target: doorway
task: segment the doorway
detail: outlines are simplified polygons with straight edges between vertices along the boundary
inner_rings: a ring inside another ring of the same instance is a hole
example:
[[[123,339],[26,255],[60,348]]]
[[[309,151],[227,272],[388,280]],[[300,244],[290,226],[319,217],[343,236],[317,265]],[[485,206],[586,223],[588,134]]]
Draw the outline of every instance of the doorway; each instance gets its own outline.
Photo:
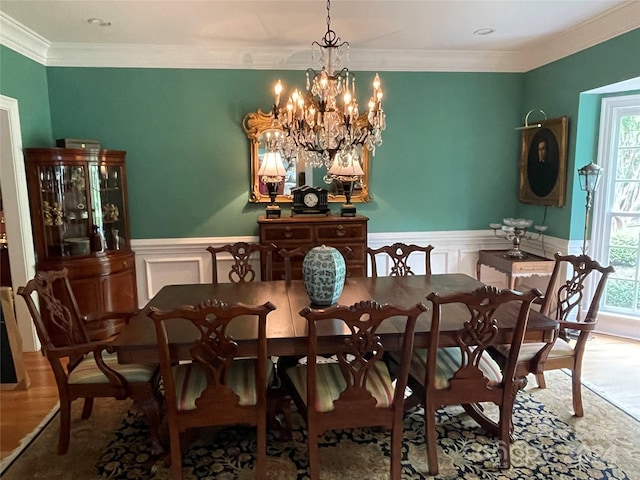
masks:
[[[15,99],[0,94],[0,188],[2,194],[6,233],[6,242],[11,273],[11,282],[14,292],[35,275],[35,257],[27,188],[26,175],[22,150],[22,138],[20,126],[18,103]],[[15,304],[17,322],[22,340],[23,351],[37,351],[40,345],[33,327],[30,315],[24,302],[18,301]]]

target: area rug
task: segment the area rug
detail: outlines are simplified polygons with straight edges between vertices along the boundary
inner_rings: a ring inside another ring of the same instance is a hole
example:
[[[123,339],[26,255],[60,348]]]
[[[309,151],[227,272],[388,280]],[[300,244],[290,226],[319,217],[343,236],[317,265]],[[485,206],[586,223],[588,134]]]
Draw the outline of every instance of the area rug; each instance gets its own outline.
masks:
[[[640,423],[586,388],[584,393],[585,418],[572,417],[570,378],[561,372],[547,372],[547,390],[530,387],[519,394],[514,417],[517,439],[512,446],[512,469],[502,471],[497,468],[497,449],[495,440],[487,435],[457,406],[439,411],[439,479],[465,478],[470,479],[640,479]],[[103,400],[96,402],[95,414],[88,420],[79,420],[80,405],[74,408],[71,446],[68,455],[56,456],[58,421],[57,416],[6,471],[2,478],[8,480],[35,478],[75,480],[102,479],[171,479],[170,470],[150,455],[148,433],[143,416],[129,408],[131,403]],[[254,431],[249,428],[202,429],[192,438],[183,457],[184,480],[218,479],[224,480],[253,478]],[[321,478],[326,480],[387,479],[389,470],[389,434],[381,429],[357,429],[326,433],[321,442]],[[295,413],[293,441],[283,441],[271,434],[268,441],[268,479],[299,480],[308,478],[306,434],[302,418]],[[403,479],[429,479],[425,448],[422,410],[417,408],[405,416],[403,451]]]

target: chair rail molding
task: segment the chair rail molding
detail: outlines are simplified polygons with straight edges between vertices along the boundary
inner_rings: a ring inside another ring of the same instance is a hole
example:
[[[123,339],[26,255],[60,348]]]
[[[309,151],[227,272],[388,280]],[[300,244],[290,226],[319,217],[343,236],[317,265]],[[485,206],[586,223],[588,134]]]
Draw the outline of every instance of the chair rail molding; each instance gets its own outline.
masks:
[[[258,243],[258,236],[229,237],[170,238],[160,239],[132,239],[131,246],[136,255],[137,286],[139,306],[143,307],[163,286],[171,284],[209,283],[212,275],[211,256],[206,249],[209,245],[216,246],[239,242]],[[412,243],[422,245],[432,244],[435,248],[431,253],[432,273],[464,273],[475,277],[478,249],[509,249],[510,243],[502,239],[496,238],[491,230],[472,231],[404,232],[374,233],[368,234],[368,245],[373,248],[397,242]],[[569,247],[569,241],[553,237],[544,237],[544,244],[538,241],[528,241],[524,243],[523,249],[535,254],[550,257],[557,251],[566,253]],[[487,282],[507,285],[503,275],[496,272],[488,273],[482,277]],[[229,270],[233,261],[230,255],[226,257],[222,254],[217,264],[220,272]],[[257,272],[260,268],[260,261],[258,256],[252,263]],[[379,266],[379,275],[387,275],[390,269]],[[419,266],[423,259],[416,257],[416,272],[421,273]],[[227,281],[226,276],[221,274],[221,281]]]

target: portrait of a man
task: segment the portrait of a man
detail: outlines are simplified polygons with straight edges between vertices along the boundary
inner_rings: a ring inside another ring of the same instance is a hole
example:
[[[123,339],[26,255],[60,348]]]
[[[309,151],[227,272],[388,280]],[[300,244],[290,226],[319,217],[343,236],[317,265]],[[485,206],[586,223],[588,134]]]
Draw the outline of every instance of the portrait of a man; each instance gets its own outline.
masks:
[[[559,153],[557,141],[551,131],[545,128],[541,128],[534,136],[529,150],[527,165],[528,180],[531,191],[538,197],[544,197],[550,194],[558,181],[559,165]]]
[[[523,130],[522,137],[522,149],[520,165],[520,189],[519,200],[524,203],[555,206],[564,206],[565,202],[566,167],[566,139],[568,127],[567,116],[555,119],[546,120],[537,128]]]

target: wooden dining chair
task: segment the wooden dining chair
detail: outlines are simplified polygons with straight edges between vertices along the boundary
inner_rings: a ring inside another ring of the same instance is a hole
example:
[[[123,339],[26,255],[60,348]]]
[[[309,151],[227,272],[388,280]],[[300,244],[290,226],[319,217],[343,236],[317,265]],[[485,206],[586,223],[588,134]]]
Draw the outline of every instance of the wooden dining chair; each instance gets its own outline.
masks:
[[[556,341],[548,344],[534,343],[523,344],[518,361],[518,369],[521,376],[533,373],[540,388],[546,388],[544,371],[563,368],[572,371],[572,394],[574,413],[578,418],[584,415],[581,392],[581,376],[583,359],[588,338],[596,325],[600,302],[608,276],[615,271],[612,266],[604,267],[599,263],[586,255],[561,255],[556,252],[554,269],[544,297],[541,312],[559,322],[559,332]],[[508,346],[500,345],[490,352],[499,363],[504,363]],[[585,295],[588,281],[592,282],[593,294],[589,302]],[[581,310],[588,305],[585,315]],[[567,280],[561,281],[561,275]]]
[[[266,327],[267,315],[276,308],[270,301],[256,307],[242,304],[226,304],[216,300],[208,300],[198,305],[187,305],[171,311],[163,311],[151,306],[149,315],[154,320],[160,357],[160,367],[165,389],[165,398],[170,440],[172,479],[182,479],[182,459],[181,434],[194,427],[245,424],[257,426],[256,457],[254,472],[255,478],[265,480],[266,473],[267,386],[274,369],[273,364],[267,355]],[[198,334],[190,351],[192,361],[177,363],[171,356],[172,345],[168,341],[167,323],[172,323],[172,328],[195,328]],[[230,333],[234,327],[239,328],[248,328],[257,333],[255,356],[239,358],[238,345]]]
[[[256,272],[253,268],[252,261],[256,253],[265,257],[264,265],[266,270],[263,274],[263,279],[268,281],[272,280],[272,268],[273,246],[262,245],[253,243],[242,242],[238,242],[217,247],[209,246],[206,250],[212,255],[212,283],[218,283],[218,254],[222,253],[226,253],[230,255],[233,261],[227,277],[231,283],[242,283],[254,281],[257,277]]]
[[[99,312],[88,315],[81,315],[65,269],[58,271],[37,271],[36,276],[17,292],[25,300],[37,332],[43,351],[51,366],[58,389],[60,408],[60,429],[58,447],[58,454],[65,454],[68,450],[70,438],[70,408],[73,401],[80,398],[85,399],[81,417],[85,419],[90,417],[95,397],[114,397],[120,400],[132,398],[136,406],[141,408],[147,417],[150,428],[153,454],[159,454],[163,450],[159,441],[160,408],[157,387],[157,368],[149,365],[133,364],[119,364],[111,340],[136,312]]]
[[[431,245],[424,247],[416,245],[408,245],[404,243],[399,242],[375,249],[368,247],[366,251],[370,261],[371,267],[371,277],[375,278],[378,276],[377,267],[377,259],[379,255],[384,256],[387,260],[391,260],[392,263],[389,276],[405,276],[414,275],[415,273],[411,268],[408,262],[410,256],[414,253],[420,252],[424,254],[425,275],[431,275],[431,251],[435,248]]]
[[[438,475],[436,410],[447,405],[463,405],[465,409],[484,429],[498,437],[499,467],[510,468],[510,436],[512,429],[512,412],[516,393],[522,380],[515,375],[516,360],[525,334],[531,303],[542,294],[536,289],[523,293],[486,286],[469,293],[463,292],[441,296],[433,292],[427,296],[433,307],[428,349],[415,349],[412,356],[408,386],[424,407],[428,466],[430,475]],[[508,309],[515,322],[508,360],[502,370],[486,351],[496,340],[500,330],[494,315],[501,309]],[[446,321],[448,311],[467,317],[456,335],[458,345],[454,347],[439,348],[439,334],[441,323]],[[491,402],[499,406],[499,417],[497,422],[485,417],[480,402]]]
[[[303,309],[300,313],[308,321],[307,361],[305,365],[299,364],[286,370],[285,375],[297,406],[307,423],[309,452],[309,472],[311,480],[318,480],[320,471],[318,445],[318,437],[328,430],[348,428],[382,426],[391,429],[391,478],[397,480],[401,479],[401,451],[404,407],[403,402],[413,342],[413,334],[417,316],[427,309],[422,303],[410,308],[402,308],[388,304],[383,305],[372,301],[363,301],[350,306],[334,306],[323,310]],[[394,328],[404,328],[401,346],[401,367],[393,383],[386,365],[382,360],[385,348],[377,332],[382,324],[389,322],[394,316]],[[318,363],[318,343],[322,341],[322,331],[327,329],[345,331],[345,338],[332,348],[338,361]],[[399,317],[405,317],[405,322],[399,321]]]

